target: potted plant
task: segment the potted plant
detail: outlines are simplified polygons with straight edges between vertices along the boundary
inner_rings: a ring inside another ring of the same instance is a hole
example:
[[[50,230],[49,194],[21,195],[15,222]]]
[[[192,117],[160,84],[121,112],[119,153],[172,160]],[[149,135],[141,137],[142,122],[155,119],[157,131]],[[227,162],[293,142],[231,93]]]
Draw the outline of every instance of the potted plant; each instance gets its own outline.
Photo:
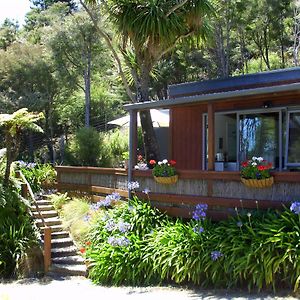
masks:
[[[163,184],[173,184],[177,182],[178,180],[178,176],[175,168],[176,162],[177,161],[172,160],[168,161],[167,159],[162,160],[164,161],[160,161],[156,162],[155,160],[150,160],[149,164],[153,167],[152,173],[156,182]]]
[[[246,186],[251,187],[261,188],[273,186],[272,185],[275,179],[271,176],[270,171],[271,167],[272,169],[272,164],[265,160],[261,157],[252,157],[252,159],[250,160],[244,161],[241,165],[241,180]]]

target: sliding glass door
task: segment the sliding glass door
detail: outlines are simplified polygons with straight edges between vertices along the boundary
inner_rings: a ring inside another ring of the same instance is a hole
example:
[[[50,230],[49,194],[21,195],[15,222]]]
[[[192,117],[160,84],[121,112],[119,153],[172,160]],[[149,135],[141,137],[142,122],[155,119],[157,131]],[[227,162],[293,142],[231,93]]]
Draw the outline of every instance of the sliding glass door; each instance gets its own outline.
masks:
[[[287,125],[287,133],[286,154],[286,166],[289,167],[300,167],[300,111],[290,111],[292,112],[288,112]]]
[[[280,145],[281,121],[281,117],[280,112],[254,112],[256,113],[239,114],[239,130],[240,134],[239,147],[239,158],[240,162],[249,159],[254,156],[260,156],[273,164],[274,168],[280,168],[280,160],[279,160],[281,149]]]

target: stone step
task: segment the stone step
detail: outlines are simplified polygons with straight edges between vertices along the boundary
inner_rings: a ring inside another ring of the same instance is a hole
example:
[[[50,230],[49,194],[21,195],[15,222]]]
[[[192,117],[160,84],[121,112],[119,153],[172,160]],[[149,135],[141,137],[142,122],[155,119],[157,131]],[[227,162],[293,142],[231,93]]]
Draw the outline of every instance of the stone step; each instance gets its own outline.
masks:
[[[51,254],[53,258],[56,257],[62,257],[73,256],[78,255],[77,248],[74,246],[68,246],[70,247],[58,248],[52,248],[51,250]]]
[[[52,225],[50,226],[51,228],[52,235],[54,233],[60,232],[64,232],[65,229],[64,228],[61,224],[57,225]],[[40,227],[41,232],[43,233],[44,227]]]
[[[58,217],[54,217],[52,218],[46,218],[44,219],[47,226],[51,226],[51,227],[55,225],[60,225],[62,224],[61,221]],[[43,225],[43,224],[42,220],[38,219],[36,220],[36,224],[38,227],[42,227]]]
[[[76,256],[59,257],[56,257],[52,258],[52,263],[55,264],[61,264],[74,265],[78,264],[79,265],[85,264],[85,262],[84,258],[78,255],[74,255]]]
[[[86,266],[84,265],[70,265],[56,264],[52,264],[50,270],[53,272],[58,273],[64,276],[86,276]]]
[[[59,217],[58,216],[58,215],[56,211],[54,210],[48,210],[46,211],[41,211],[42,216],[45,218]],[[39,213],[37,212],[33,212],[33,216],[37,219],[39,218]]]
[[[52,205],[39,205],[39,210],[42,211],[50,211],[54,210],[54,209]],[[33,212],[36,212],[37,210],[35,206],[31,206],[30,210]]]
[[[53,239],[52,238],[51,243],[52,248],[61,248],[65,247],[72,246],[74,245],[73,240],[69,237],[65,238]]]

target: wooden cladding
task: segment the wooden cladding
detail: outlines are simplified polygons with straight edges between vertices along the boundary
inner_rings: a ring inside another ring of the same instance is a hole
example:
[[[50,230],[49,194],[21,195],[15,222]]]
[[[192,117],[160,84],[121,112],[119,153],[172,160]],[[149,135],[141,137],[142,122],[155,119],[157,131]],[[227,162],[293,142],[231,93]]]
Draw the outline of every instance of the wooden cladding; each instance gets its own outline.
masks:
[[[202,107],[179,107],[177,108],[173,108],[171,114],[171,158],[176,160],[178,168],[191,170],[196,169],[201,169],[202,163],[202,116],[203,112]]]

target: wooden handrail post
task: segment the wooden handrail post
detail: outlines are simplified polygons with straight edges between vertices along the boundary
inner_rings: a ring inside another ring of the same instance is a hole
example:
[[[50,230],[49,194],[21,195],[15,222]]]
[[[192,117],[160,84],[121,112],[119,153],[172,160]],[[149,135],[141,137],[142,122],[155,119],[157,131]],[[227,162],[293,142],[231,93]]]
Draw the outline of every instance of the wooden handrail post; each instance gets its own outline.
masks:
[[[45,227],[44,230],[44,268],[46,274],[49,270],[51,263],[51,228],[49,227]]]
[[[26,183],[22,183],[21,186],[21,196],[24,198],[26,198],[28,194],[28,187]]]
[[[211,104],[208,104],[208,170],[210,171],[214,171],[215,159],[215,113],[213,104],[209,103]]]

